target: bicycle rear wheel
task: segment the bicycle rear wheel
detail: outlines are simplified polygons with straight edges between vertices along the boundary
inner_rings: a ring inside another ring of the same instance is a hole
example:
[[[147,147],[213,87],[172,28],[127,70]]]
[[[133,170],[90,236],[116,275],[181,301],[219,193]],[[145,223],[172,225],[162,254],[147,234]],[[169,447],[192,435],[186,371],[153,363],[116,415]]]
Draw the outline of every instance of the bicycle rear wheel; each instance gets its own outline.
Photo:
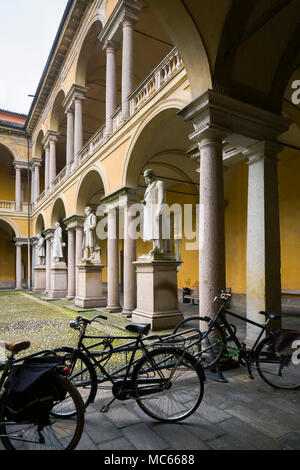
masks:
[[[187,345],[188,352],[196,358],[200,362],[204,369],[209,368],[216,364],[221,358],[225,350],[225,338],[222,330],[218,324],[215,324],[210,330],[209,321],[207,318],[196,316],[191,317],[187,318],[178,323],[173,332],[175,334],[180,332],[182,336],[186,337],[187,341],[191,337],[196,338],[191,341],[191,346]],[[199,336],[199,341],[197,341],[197,330],[200,331]],[[194,329],[194,331],[187,332],[191,329]]]
[[[262,379],[271,386],[278,389],[284,389],[291,390],[300,388],[300,374],[299,365],[293,364],[293,360],[292,353],[285,355],[280,354],[275,352],[274,341],[272,338],[268,338],[261,341],[257,347],[256,358],[256,364],[258,372]]]
[[[97,391],[97,375],[93,365],[88,358],[88,357],[81,352],[73,349],[62,348],[58,348],[54,350],[57,355],[63,356],[66,366],[70,368],[70,372],[67,379],[76,387],[80,394],[84,403],[85,408],[94,401]],[[70,415],[72,415],[71,409],[69,411]]]
[[[75,387],[66,379],[60,376],[56,376],[57,386],[61,389],[65,389],[66,397],[62,400],[55,402],[49,417],[50,424],[46,426],[39,432],[37,421],[27,421],[23,423],[18,423],[7,420],[5,416],[5,397],[1,400],[0,407],[0,438],[5,449],[8,450],[36,450],[40,451],[45,450],[74,450],[76,447],[82,435],[84,424],[84,406],[80,395]],[[67,414],[69,409],[75,410],[74,416],[66,419],[66,416],[60,416],[59,414],[62,409]]]
[[[177,348],[162,347],[148,352],[140,361],[134,369],[132,377],[132,386],[137,403],[144,412],[154,419],[164,422],[174,422],[182,420],[194,413],[200,404],[204,393],[204,374],[201,366],[194,357],[185,351]]]

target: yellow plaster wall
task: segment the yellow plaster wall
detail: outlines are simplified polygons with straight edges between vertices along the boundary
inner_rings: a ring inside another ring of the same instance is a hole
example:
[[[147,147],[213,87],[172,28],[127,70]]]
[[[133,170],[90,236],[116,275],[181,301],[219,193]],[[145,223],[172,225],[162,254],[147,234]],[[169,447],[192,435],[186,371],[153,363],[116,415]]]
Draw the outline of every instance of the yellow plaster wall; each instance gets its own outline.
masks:
[[[3,200],[10,201],[14,201],[15,199],[15,181],[13,177],[10,174],[9,168],[4,163],[0,162],[0,199]]]
[[[11,239],[11,236],[6,232],[0,229],[0,281],[15,281],[15,246]]]
[[[107,2],[105,8],[106,13],[107,17],[107,19],[109,18],[115,7],[117,3],[117,0],[107,0]]]
[[[300,152],[290,149],[286,149],[279,155],[278,172],[279,183],[280,217],[281,241],[281,262],[282,284],[282,289],[295,289],[300,290],[300,186],[299,182],[300,170]]]
[[[130,139],[128,139],[118,147],[106,158],[101,162],[104,169],[106,173],[109,187],[109,190],[112,192],[120,187],[122,179],[123,167],[125,159],[126,154],[128,149]]]

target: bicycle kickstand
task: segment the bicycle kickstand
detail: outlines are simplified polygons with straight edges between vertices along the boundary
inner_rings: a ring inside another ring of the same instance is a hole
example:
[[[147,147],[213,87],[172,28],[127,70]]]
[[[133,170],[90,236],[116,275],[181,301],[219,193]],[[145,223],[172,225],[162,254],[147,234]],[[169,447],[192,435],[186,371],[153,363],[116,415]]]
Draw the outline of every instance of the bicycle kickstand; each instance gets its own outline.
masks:
[[[116,399],[117,398],[113,398],[109,403],[103,406],[100,410],[101,413],[107,413],[109,410],[110,406]]]

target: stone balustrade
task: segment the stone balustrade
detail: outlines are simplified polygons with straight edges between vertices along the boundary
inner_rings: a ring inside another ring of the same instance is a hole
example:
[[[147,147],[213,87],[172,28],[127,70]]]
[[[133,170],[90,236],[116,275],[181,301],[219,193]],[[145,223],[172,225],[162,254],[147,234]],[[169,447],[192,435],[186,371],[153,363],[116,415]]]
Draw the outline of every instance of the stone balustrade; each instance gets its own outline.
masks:
[[[0,211],[9,212],[16,212],[16,202],[14,201],[10,201],[0,200]],[[23,202],[21,205],[21,211],[17,211],[19,212],[26,213],[28,212],[28,204],[27,202]],[[30,206],[31,209],[31,204],[29,204]]]

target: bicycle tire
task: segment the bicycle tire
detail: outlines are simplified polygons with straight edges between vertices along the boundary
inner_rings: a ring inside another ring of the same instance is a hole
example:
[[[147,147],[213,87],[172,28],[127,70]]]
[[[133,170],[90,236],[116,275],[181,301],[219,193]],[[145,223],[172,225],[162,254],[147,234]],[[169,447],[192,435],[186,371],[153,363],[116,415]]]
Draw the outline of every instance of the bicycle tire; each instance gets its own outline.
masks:
[[[275,352],[274,339],[269,337],[262,340],[258,345],[256,349],[255,359],[257,370],[261,378],[269,385],[277,389],[294,390],[300,388],[300,376],[299,365],[294,365],[292,359],[292,353],[284,355]]]
[[[204,393],[204,375],[203,368],[195,358],[182,349],[171,347],[161,347],[148,352],[142,358],[137,364],[133,371],[131,386],[134,391],[134,396],[138,405],[147,415],[156,420],[163,422],[176,422],[185,419],[196,411],[200,404]],[[167,381],[165,385],[167,387],[161,392],[157,392],[145,397],[142,395],[145,390],[145,382],[156,380],[153,376],[155,373],[157,378],[162,374]],[[174,389],[175,380],[177,380],[176,388],[178,389]],[[183,371],[186,367],[186,373],[183,377]],[[173,415],[166,415],[171,412]],[[158,373],[158,364],[159,368],[160,373]]]
[[[76,415],[71,418],[67,419],[63,416],[58,415],[54,412],[50,412],[50,424],[41,431],[45,441],[44,443],[39,443],[38,425],[36,422],[14,423],[10,421],[6,424],[5,411],[5,395],[0,404],[0,439],[3,445],[6,450],[36,450],[40,451],[45,450],[74,450],[80,440],[84,426],[84,415],[85,411],[81,396],[76,388],[66,378],[57,375],[55,378],[60,388],[63,387],[66,389],[66,396],[63,400],[55,402],[53,409],[64,406],[71,400],[76,411]],[[18,437],[11,433],[18,433]]]
[[[62,354],[64,357],[65,365],[71,369],[67,379],[77,388],[82,398],[85,408],[87,408],[90,403],[93,403],[97,393],[97,375],[94,366],[88,357],[83,353],[72,348],[65,347],[61,348],[58,348],[53,351],[57,354]],[[83,363],[85,367],[81,367]],[[71,412],[69,416],[73,416]]]
[[[220,361],[223,356],[225,349],[225,345],[226,339],[221,327],[217,323],[209,332],[208,319],[206,318],[197,316],[193,316],[183,320],[176,325],[173,331],[173,334],[178,333],[180,329],[188,330],[193,327],[200,330],[201,336],[201,340],[197,344],[190,348],[189,352],[199,361],[204,369],[210,368]],[[184,331],[182,331],[182,335],[184,335]]]

